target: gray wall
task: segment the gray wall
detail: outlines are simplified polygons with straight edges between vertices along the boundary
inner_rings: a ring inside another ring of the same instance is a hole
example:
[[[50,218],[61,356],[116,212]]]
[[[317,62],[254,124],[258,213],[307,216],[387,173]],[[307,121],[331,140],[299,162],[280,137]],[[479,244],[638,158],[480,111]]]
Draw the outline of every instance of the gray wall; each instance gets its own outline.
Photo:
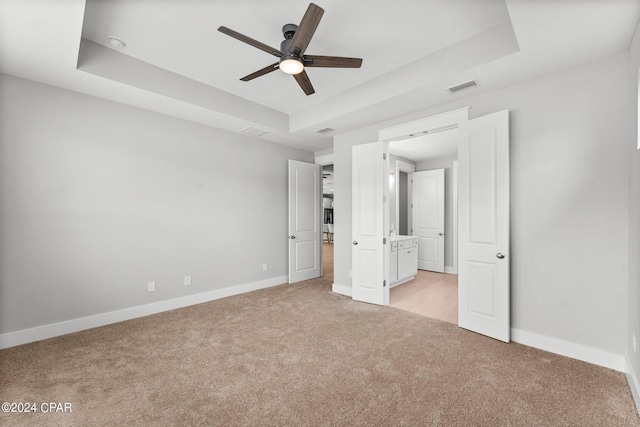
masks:
[[[306,152],[21,79],[0,75],[0,334],[179,297],[284,276],[287,272],[287,158],[313,162],[313,153]],[[146,282],[156,280],[157,292],[148,294]],[[192,275],[192,286],[183,287],[183,275]],[[269,263],[269,272],[262,272],[262,263]]]
[[[410,201],[409,192],[409,173],[400,171],[397,177],[396,176],[397,182],[398,210],[399,218],[397,218],[397,231],[399,235],[408,235],[409,233],[410,227],[408,223],[409,213],[409,199]]]
[[[351,146],[377,140],[377,130],[471,105],[470,116],[474,118],[505,109],[510,110],[511,170],[511,287],[512,327],[528,332],[584,345],[619,355],[626,354],[627,309],[629,205],[628,201],[629,139],[629,54],[620,54],[606,59],[542,77],[529,82],[478,96],[462,98],[448,104],[395,119],[347,134],[336,136],[334,140],[336,204],[343,207],[335,225],[338,236],[351,236]],[[351,289],[350,238],[336,239],[334,289]]]
[[[637,148],[638,144],[638,83],[640,63],[640,31],[636,32],[630,47],[630,60],[628,77],[629,85],[629,109],[630,125],[628,149],[630,171],[629,176],[629,255],[628,259],[629,273],[629,286],[627,298],[629,315],[627,333],[627,348],[628,360],[637,386],[640,373],[640,153]],[[636,352],[633,351],[632,336],[636,332],[639,347]]]

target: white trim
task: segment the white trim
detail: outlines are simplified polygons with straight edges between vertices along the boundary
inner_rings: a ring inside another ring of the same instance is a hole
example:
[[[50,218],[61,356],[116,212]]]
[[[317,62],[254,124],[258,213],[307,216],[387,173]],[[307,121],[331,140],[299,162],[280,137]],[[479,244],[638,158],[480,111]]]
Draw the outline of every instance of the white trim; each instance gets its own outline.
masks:
[[[518,343],[568,357],[612,369],[622,372],[626,372],[626,362],[624,356],[608,352],[603,350],[569,341],[512,328],[511,329],[511,340]]]
[[[333,282],[332,287],[332,292],[336,293],[350,297],[352,297],[352,287],[350,286],[341,285]]]
[[[445,270],[444,272],[448,274],[458,274],[456,268],[452,266],[446,266],[445,264]]]
[[[410,173],[415,172],[416,168],[416,166],[412,164],[400,160],[396,160],[396,166],[395,168],[396,172],[402,171],[403,172]]]
[[[172,310],[257,290],[288,283],[288,276],[281,276],[256,282],[244,284],[158,302],[84,317],[3,334],[0,334],[0,349],[6,348],[93,328]]]
[[[333,164],[334,162],[335,156],[333,152],[329,154],[319,155],[318,155],[314,157],[314,163],[317,164],[324,165]]]
[[[414,276],[410,276],[412,277],[409,277],[393,283],[389,286],[390,289],[396,286],[403,284],[412,280],[416,277]]]
[[[638,382],[638,378],[628,358],[625,359],[627,368],[626,372],[626,376],[637,410],[640,415],[640,383]]]
[[[409,137],[410,134],[436,129],[447,126],[456,125],[461,122],[468,120],[469,111],[470,107],[463,108],[447,112],[410,122],[378,130],[378,136],[379,140],[388,141],[393,139]]]
[[[451,274],[458,274],[458,160],[452,161],[452,170],[453,182],[452,184],[453,192],[452,196],[453,200],[452,212],[453,216],[452,237],[452,253],[453,257],[452,264],[453,262],[452,270]]]

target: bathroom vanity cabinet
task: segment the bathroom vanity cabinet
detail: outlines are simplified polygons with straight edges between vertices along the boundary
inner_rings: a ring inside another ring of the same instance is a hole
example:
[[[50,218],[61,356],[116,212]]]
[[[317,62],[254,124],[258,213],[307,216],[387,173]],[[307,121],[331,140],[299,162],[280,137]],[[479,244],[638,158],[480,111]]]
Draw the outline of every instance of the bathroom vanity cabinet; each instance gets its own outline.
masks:
[[[412,280],[417,273],[417,262],[418,238],[414,236],[394,236],[390,238],[390,287]]]

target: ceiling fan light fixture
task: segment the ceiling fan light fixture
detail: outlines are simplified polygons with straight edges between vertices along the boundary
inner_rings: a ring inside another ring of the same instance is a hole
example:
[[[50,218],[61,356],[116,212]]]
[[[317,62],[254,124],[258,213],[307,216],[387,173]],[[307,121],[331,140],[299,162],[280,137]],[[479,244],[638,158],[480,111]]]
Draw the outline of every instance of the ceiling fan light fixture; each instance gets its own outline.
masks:
[[[272,64],[241,78],[241,81],[247,82],[272,72],[279,68],[286,74],[293,75],[295,80],[306,95],[312,95],[315,91],[305,70],[306,67],[351,68],[361,68],[362,58],[352,58],[332,56],[304,55],[306,50],[324,13],[324,9],[313,3],[310,3],[299,25],[291,24],[286,24],[282,30],[285,39],[280,43],[280,50],[223,26],[218,27],[220,32],[263,51],[278,58],[278,62]]]
[[[287,74],[294,75],[301,73],[304,69],[304,65],[299,59],[291,57],[286,57],[281,60],[279,66],[280,70]]]

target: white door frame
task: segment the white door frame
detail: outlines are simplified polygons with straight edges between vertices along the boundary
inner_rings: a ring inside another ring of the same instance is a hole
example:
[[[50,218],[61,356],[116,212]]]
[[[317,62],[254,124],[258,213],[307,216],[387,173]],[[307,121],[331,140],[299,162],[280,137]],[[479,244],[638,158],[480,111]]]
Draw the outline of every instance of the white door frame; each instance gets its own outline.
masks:
[[[458,274],[458,202],[458,160],[453,161],[452,174],[452,215],[452,253],[453,255],[452,266],[450,270],[445,267],[445,273]]]
[[[426,133],[439,131],[456,128],[460,122],[468,120],[469,112],[469,107],[465,107],[460,109],[392,127],[384,129],[378,131],[378,141],[386,143],[386,151],[388,159],[388,143],[396,140],[400,140],[410,138],[420,133]],[[387,235],[389,228],[389,204],[387,203],[384,210],[384,234]],[[389,272],[389,253],[390,245],[385,245],[384,255],[385,273]],[[385,287],[385,297],[382,305],[388,305],[388,287]],[[387,171],[383,179],[388,179]],[[354,265],[354,261],[352,257],[352,266]],[[352,217],[352,221],[357,220]],[[384,187],[388,190],[388,186]]]
[[[334,165],[334,175],[335,173],[335,157],[333,153],[329,154],[321,155],[314,157],[314,163],[320,165],[321,175],[321,179],[322,177],[322,170],[325,165]],[[321,270],[321,277],[324,276],[324,264],[323,243],[321,238],[320,262]],[[321,231],[324,224],[324,215],[323,202],[324,198],[323,195],[323,191],[321,191],[321,202],[320,207],[321,211],[320,213]],[[321,183],[322,186],[322,179]],[[335,228],[335,221],[334,226]],[[333,289],[333,283],[332,286]]]
[[[389,147],[389,142],[396,140],[412,138],[415,134],[433,132],[456,128],[460,122],[468,120],[469,116],[469,106],[461,109],[415,121],[416,122],[407,123],[378,131],[378,142],[383,144],[384,159],[388,159]],[[380,295],[369,292],[374,298],[367,298],[368,302],[372,302],[376,304],[385,305],[389,305],[389,288],[386,284],[388,281],[388,268],[390,245],[384,243],[383,248],[383,267],[384,271],[382,275],[385,279],[385,286],[380,289]],[[389,204],[384,202],[383,217],[383,236],[388,237],[389,229]],[[380,196],[386,201],[388,195],[389,185],[382,185]],[[388,160],[386,160],[382,178],[388,181]],[[353,269],[357,261],[354,257],[355,251],[352,251],[351,265]],[[358,220],[355,214],[351,216],[353,222]],[[352,298],[354,289],[355,284],[352,284]],[[359,297],[354,299],[364,300]],[[357,147],[355,145],[352,150]]]
[[[457,128],[459,123],[468,120],[470,106],[426,118],[384,129],[378,131],[379,140],[389,142],[407,139],[416,136],[451,129]],[[457,211],[457,204],[458,162],[454,160],[452,169],[453,175],[453,219],[454,223],[453,230],[453,268],[445,271],[448,273],[457,274],[458,270],[458,252]],[[398,167],[396,164],[396,176],[398,176]],[[398,214],[396,208],[396,217]]]

